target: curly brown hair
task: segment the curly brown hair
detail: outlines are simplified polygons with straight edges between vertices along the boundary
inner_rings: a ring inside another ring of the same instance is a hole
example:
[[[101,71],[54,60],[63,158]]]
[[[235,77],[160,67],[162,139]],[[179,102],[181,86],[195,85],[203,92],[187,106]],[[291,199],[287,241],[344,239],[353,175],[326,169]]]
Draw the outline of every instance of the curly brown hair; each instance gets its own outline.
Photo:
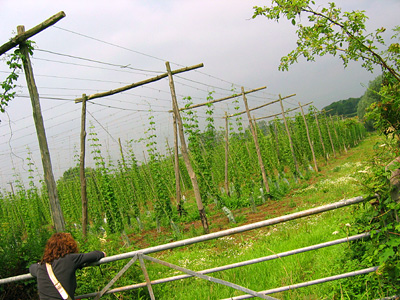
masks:
[[[69,233],[54,233],[49,239],[46,244],[43,257],[41,263],[49,263],[70,253],[78,253],[79,249],[77,243]]]

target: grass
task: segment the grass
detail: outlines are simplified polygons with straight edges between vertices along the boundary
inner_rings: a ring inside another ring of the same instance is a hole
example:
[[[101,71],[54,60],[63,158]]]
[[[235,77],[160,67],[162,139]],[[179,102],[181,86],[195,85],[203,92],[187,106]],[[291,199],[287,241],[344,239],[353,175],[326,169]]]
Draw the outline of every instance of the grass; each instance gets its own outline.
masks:
[[[264,228],[158,253],[151,255],[160,259],[194,271],[202,270],[257,258],[346,237],[354,217],[354,210],[363,208],[359,205],[344,208]],[[381,138],[372,135],[354,148],[327,162],[319,162],[320,172],[314,173],[310,178],[299,183],[296,188],[282,198],[257,207],[257,211],[253,213],[251,208],[233,210],[237,224],[230,224],[223,213],[218,222],[217,215],[209,215],[212,231],[217,231],[315,207],[360,195],[367,196],[357,175],[366,170],[366,163],[373,155],[373,147]],[[224,271],[207,274],[210,276],[222,279],[256,291],[261,291],[348,272],[342,268],[348,243],[326,248]],[[244,294],[229,287],[196,278],[191,278],[152,286],[157,299],[223,299]],[[270,295],[279,299],[345,299],[346,292],[340,280]],[[169,242],[174,238],[170,235],[145,233],[136,240],[136,247],[143,248]],[[153,263],[145,262],[151,280],[178,275],[182,272]],[[201,228],[192,222],[187,227],[186,232],[182,232],[182,239],[200,235]],[[105,298],[114,300],[116,296],[126,300],[135,294],[135,290],[111,296]],[[112,277],[102,279],[110,281]],[[141,282],[134,280],[130,284]]]
[[[157,258],[196,271],[266,256],[348,236],[348,227],[353,219],[353,213],[356,207],[346,207],[341,209],[252,231],[156,254]],[[211,276],[235,283],[253,290],[258,291],[279,287],[339,274],[346,272],[341,269],[341,263],[345,257],[345,249],[349,246],[346,243],[305,253],[225,271],[208,274]],[[357,173],[366,169],[366,162],[373,154],[373,146],[380,138],[371,136],[356,147],[338,157],[329,161],[327,165],[321,167],[321,171],[275,204],[284,203],[288,212],[300,211],[347,198],[363,195],[362,183],[357,180]],[[196,278],[191,278],[153,286],[154,292],[158,299],[220,299],[237,296],[244,293],[228,287]],[[341,288],[340,280],[270,295],[280,299],[341,299],[346,293]],[[149,274],[151,280],[183,274],[178,271],[147,262]],[[272,209],[265,213],[266,219],[278,211],[282,212],[282,209]],[[272,205],[268,202],[265,206]],[[357,209],[362,209],[360,205]]]

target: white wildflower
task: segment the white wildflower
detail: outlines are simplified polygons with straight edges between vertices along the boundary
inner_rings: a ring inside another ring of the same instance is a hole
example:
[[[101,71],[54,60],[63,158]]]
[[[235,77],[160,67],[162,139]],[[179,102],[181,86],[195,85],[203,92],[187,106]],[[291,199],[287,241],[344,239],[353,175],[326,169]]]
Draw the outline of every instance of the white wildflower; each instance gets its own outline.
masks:
[[[335,231],[331,234],[333,235],[337,235],[339,232],[340,231]]]

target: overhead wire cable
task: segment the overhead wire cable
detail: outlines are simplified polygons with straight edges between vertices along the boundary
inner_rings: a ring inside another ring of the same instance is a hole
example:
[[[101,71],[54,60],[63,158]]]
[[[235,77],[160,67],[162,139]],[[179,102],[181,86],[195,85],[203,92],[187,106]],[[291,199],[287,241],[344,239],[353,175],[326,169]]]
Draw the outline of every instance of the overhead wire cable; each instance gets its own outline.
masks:
[[[87,58],[80,57],[67,54],[59,53],[48,50],[40,49],[36,49],[36,51],[38,51],[48,53],[55,55],[72,58],[96,63],[106,65],[117,67],[125,69],[129,69],[137,71],[152,73],[165,73],[165,71],[161,71],[147,70],[143,69],[135,68],[128,66],[131,64],[126,65],[122,65],[105,62],[100,61]]]
[[[35,60],[39,60],[43,61],[52,62],[69,65],[78,66],[96,69],[106,70],[110,71],[114,71],[123,73],[138,74],[143,75],[147,75],[142,73],[129,71],[127,70],[122,70],[109,68],[96,66],[82,64],[67,62],[55,60],[41,58],[35,57],[31,57]],[[149,74],[148,76],[150,76]]]
[[[159,58],[151,55],[147,54],[134,50],[128,48],[115,44],[99,39],[83,34],[57,26],[52,25],[54,26],[51,27],[61,30],[75,34],[86,38],[90,39],[106,44],[122,49],[135,53],[152,58],[158,60],[165,62],[165,60]]]
[[[138,54],[164,62],[169,60],[164,59],[151,55],[125,47],[112,43],[96,38],[83,34],[54,25],[54,26],[51,27],[61,30],[77,35],[90,39],[106,44],[122,49]],[[205,75],[211,78],[219,80],[226,83],[240,87],[243,85],[236,84],[212,75],[203,72],[198,70],[194,70],[194,72],[201,73],[199,74]],[[172,63],[178,66],[182,67],[184,66],[180,64],[175,62],[169,61]]]
[[[125,111],[125,110],[129,111],[140,112],[149,112],[149,109],[145,110],[146,109],[132,109],[124,108],[113,106],[102,104],[101,104],[97,102],[89,102],[91,101],[87,102],[93,104],[91,105],[96,105],[105,107],[110,108],[117,109]],[[168,110],[164,111],[160,111],[152,110],[150,111],[161,112],[168,112]]]

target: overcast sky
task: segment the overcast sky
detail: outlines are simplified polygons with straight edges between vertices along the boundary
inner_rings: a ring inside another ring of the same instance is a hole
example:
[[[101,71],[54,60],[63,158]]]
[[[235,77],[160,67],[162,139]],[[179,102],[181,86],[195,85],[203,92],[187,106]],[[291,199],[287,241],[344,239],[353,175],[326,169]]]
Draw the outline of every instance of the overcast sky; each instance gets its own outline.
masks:
[[[210,91],[216,100],[232,94],[231,89],[239,92],[242,85],[246,90],[267,86],[263,91],[248,95],[249,106],[254,107],[275,99],[280,95],[297,94],[285,102],[285,108],[292,108],[300,102],[305,103],[312,101],[318,109],[338,100],[361,96],[368,84],[379,72],[372,74],[361,68],[359,63],[350,63],[346,70],[338,58],[328,57],[318,58],[313,64],[302,59],[287,72],[278,71],[280,57],[291,51],[296,45],[295,27],[284,20],[277,24],[262,17],[252,19],[253,6],[269,5],[270,1],[206,0],[137,1],[133,0],[59,1],[42,0],[28,1],[0,0],[0,45],[14,36],[18,25],[24,25],[26,31],[60,11],[67,15],[55,25],[32,38],[36,43],[32,64],[39,93],[54,172],[57,179],[68,168],[76,165],[79,141],[81,106],[73,101],[82,95],[105,91],[143,80],[165,72],[165,61],[171,62],[172,69],[204,63],[203,68],[175,76],[176,91],[181,106],[183,97],[192,97],[194,103],[205,102]],[[115,163],[118,159],[118,137],[125,146],[127,140],[137,140],[146,136],[150,116],[154,116],[161,152],[165,147],[165,138],[172,144],[171,98],[167,79],[114,96],[95,100],[88,104],[88,126],[93,125],[101,143],[104,157],[110,155]],[[18,84],[18,96],[8,105],[6,114],[0,114],[0,188],[10,190],[9,182],[16,182],[16,173],[26,181],[29,157],[34,162],[35,178],[41,173],[41,161],[24,74],[21,74]],[[370,31],[382,26],[390,29],[398,25],[399,0],[341,0],[334,2],[345,10],[365,10],[369,20],[367,24]],[[231,101],[216,105],[215,117],[218,126],[222,125],[221,118],[225,112],[234,113]],[[280,108],[278,103],[256,112],[256,117],[277,113]],[[0,81],[4,80],[9,72],[2,54],[0,64]],[[134,153],[143,158],[144,145],[135,143]],[[200,120],[205,118],[204,111],[198,110]],[[317,4],[325,5],[327,1],[316,0]],[[89,155],[88,165],[93,164]]]

